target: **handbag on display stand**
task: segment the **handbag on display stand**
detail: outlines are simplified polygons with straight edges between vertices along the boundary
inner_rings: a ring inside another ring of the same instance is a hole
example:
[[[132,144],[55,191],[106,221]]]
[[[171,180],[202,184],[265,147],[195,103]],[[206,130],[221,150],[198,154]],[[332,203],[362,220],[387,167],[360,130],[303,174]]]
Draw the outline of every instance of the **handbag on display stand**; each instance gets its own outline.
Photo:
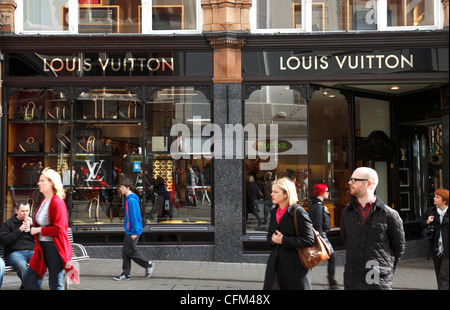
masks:
[[[35,116],[35,114],[36,106],[34,102],[30,101],[27,105],[24,111],[24,120],[29,121],[33,120]]]
[[[65,153],[66,153],[70,151],[70,145],[71,141],[70,140],[66,135],[59,133],[56,136],[56,137],[58,141],[51,149],[52,152]]]
[[[47,111],[48,116],[52,119],[59,120],[65,120],[66,118],[66,107],[64,106],[59,106],[52,108]]]
[[[91,210],[94,203],[95,206],[95,222],[93,223],[97,224],[101,223],[99,220],[99,199],[100,198],[96,197],[90,200],[88,207],[88,215],[90,219],[91,217]]]
[[[35,141],[33,137],[29,137],[26,141],[19,143],[19,147],[22,152],[40,152],[40,141]]]
[[[298,254],[302,264],[306,269],[310,269],[316,266],[329,259],[330,255],[330,250],[325,242],[318,232],[312,227],[311,227],[314,233],[315,238],[315,242],[313,246],[307,247],[297,248]],[[297,210],[301,207],[296,207],[294,214],[294,219],[297,236],[299,236],[298,224],[296,214]]]

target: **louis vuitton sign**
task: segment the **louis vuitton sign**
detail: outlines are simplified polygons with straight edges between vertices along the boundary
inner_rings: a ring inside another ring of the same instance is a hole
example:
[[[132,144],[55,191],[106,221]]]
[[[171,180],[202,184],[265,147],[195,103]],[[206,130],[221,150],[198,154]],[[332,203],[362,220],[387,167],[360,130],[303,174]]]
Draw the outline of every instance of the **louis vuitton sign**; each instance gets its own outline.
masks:
[[[158,57],[160,58],[153,57],[149,58],[141,57],[131,57],[117,58],[109,57],[93,59],[88,57],[84,58],[74,57],[57,57],[51,58],[43,57],[43,68],[44,72],[48,72],[52,71],[55,72],[66,71],[70,72],[74,71],[83,72],[88,72],[92,70],[93,66],[98,66],[104,72],[111,70],[115,72],[124,71],[134,71],[136,70],[141,72],[146,71],[154,72],[155,71],[163,71],[161,72],[169,71],[173,72],[174,68],[174,57]]]
[[[423,73],[448,72],[448,48],[418,48],[416,49],[381,50],[367,51],[257,51],[244,51],[242,60],[244,76],[297,76],[320,75],[379,74],[419,72]]]
[[[7,60],[10,64],[6,69],[6,76],[97,76],[101,77],[118,76],[212,76],[212,52],[190,51],[183,52],[159,52],[137,53],[128,52],[120,53],[69,53],[65,55],[51,53],[6,53]]]

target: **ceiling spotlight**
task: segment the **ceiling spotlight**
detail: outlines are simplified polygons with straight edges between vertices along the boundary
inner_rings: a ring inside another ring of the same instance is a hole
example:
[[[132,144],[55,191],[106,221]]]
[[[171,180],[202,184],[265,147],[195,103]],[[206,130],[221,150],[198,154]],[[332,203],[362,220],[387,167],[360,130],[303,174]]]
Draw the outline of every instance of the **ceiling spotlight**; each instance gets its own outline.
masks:
[[[389,88],[392,90],[398,90],[401,88],[399,86],[395,85],[394,85]]]

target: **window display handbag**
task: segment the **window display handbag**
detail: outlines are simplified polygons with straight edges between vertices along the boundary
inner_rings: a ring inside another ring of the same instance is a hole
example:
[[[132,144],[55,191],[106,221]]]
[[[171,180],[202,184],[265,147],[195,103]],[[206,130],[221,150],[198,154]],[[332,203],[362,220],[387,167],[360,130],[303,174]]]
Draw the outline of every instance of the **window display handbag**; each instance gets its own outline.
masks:
[[[299,257],[303,266],[307,269],[310,269],[316,266],[329,259],[330,251],[327,245],[323,239],[317,231],[312,227],[315,237],[315,242],[313,246],[300,248],[297,249]],[[294,219],[297,236],[299,236],[299,233],[297,220],[296,213],[299,208],[298,206],[294,213]]]
[[[142,118],[142,108],[138,105],[136,101],[133,101],[129,102],[123,102],[119,103],[119,117],[123,119],[137,119]]]
[[[99,199],[97,198],[92,198],[89,203],[88,208],[88,215],[90,219],[91,217],[91,210],[93,206],[95,209],[95,222],[98,222],[99,220]]]
[[[38,183],[39,176],[36,170],[36,163],[25,163],[22,165],[21,178],[21,184],[24,185],[33,185],[37,186],[37,181]]]
[[[54,152],[62,153],[66,153],[70,151],[70,146],[71,142],[69,138],[66,135],[59,133],[56,136],[56,137],[58,141],[52,148],[51,151]]]
[[[48,110],[47,113],[50,119],[60,120],[64,120],[69,118],[68,113],[65,111],[67,110],[65,106],[58,106]]]
[[[24,142],[19,143],[19,147],[22,152],[40,152],[40,141],[35,141],[33,137],[30,137]]]
[[[31,101],[29,101],[24,111],[24,120],[29,121],[33,120],[35,118],[36,108],[35,103]]]

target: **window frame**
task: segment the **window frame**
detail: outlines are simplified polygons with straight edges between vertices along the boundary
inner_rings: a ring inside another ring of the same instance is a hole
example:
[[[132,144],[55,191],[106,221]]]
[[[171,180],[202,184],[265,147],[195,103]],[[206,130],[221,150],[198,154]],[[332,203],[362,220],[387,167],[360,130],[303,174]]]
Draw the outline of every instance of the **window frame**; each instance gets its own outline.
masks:
[[[51,34],[56,35],[79,34],[78,24],[79,16],[79,9],[78,0],[68,0],[69,13],[68,14],[68,24],[69,22],[68,30],[53,31],[43,30],[24,30],[24,9],[23,11],[24,5],[23,0],[16,0],[17,5],[14,19],[15,27],[15,34]],[[196,29],[190,30],[152,30],[152,0],[141,0],[142,12],[146,12],[147,18],[142,18],[141,31],[140,33],[134,33],[131,35],[162,34],[198,34],[202,33],[203,19],[203,11],[201,5],[201,0],[196,0]],[[126,35],[119,33],[108,34],[109,35]],[[92,33],[102,35],[103,33]]]
[[[434,25],[424,26],[387,26],[387,0],[371,0],[376,2],[376,16],[377,30],[356,30],[324,31],[327,32],[348,32],[352,33],[380,31],[393,31],[432,30],[443,29],[444,12],[440,0],[434,0]],[[302,28],[284,28],[262,29],[257,28],[257,23],[258,1],[254,0],[250,11],[250,25],[252,34],[253,33],[313,33],[312,29],[312,14],[313,0],[298,0],[305,9],[306,10],[302,10]],[[316,31],[314,33],[325,33],[322,31]]]

